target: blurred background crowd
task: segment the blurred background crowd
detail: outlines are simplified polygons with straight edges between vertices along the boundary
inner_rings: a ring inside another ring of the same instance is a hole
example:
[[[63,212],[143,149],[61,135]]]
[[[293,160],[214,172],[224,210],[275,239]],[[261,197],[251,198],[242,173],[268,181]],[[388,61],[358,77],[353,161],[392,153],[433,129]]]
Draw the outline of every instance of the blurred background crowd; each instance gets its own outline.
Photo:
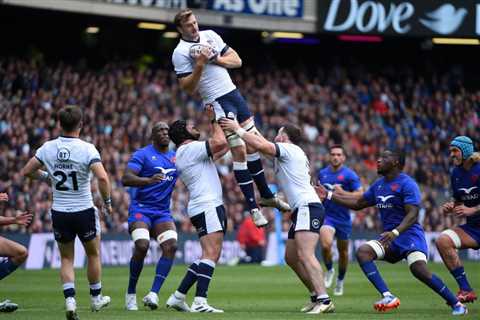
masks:
[[[431,67],[419,71],[412,66],[392,63],[381,68],[372,68],[364,64],[337,62],[318,64],[304,64],[300,61],[286,66],[273,63],[249,64],[231,73],[233,80],[247,100],[259,130],[270,140],[279,128],[287,122],[298,124],[303,130],[305,141],[302,146],[309,157],[313,173],[328,164],[328,145],[343,144],[347,154],[347,165],[358,173],[365,189],[376,179],[376,158],[380,150],[386,147],[397,147],[405,150],[407,154],[405,171],[414,177],[421,186],[423,196],[421,218],[426,231],[440,231],[452,225],[452,219],[441,214],[440,206],[450,195],[448,144],[455,135],[467,135],[475,138],[479,126],[480,91],[465,87],[464,68],[454,66],[448,69]],[[128,190],[121,185],[121,177],[132,152],[149,143],[151,126],[158,121],[171,122],[179,118],[193,119],[204,135],[208,128],[200,98],[189,96],[181,91],[167,57],[163,63],[155,65],[136,61],[111,62],[93,69],[83,62],[69,63],[33,58],[0,58],[0,192],[8,192],[10,202],[2,205],[5,216],[15,215],[16,210],[34,212],[35,218],[30,230],[17,230],[15,226],[4,227],[9,231],[30,232],[52,231],[49,211],[51,200],[49,186],[45,183],[23,179],[18,172],[42,143],[60,135],[55,112],[65,105],[80,105],[84,111],[82,138],[96,145],[111,178],[114,213],[103,222],[104,231],[126,232],[129,200]],[[244,218],[243,198],[231,171],[231,161],[227,156],[218,162],[229,219],[229,228],[237,230]],[[179,180],[173,195],[171,208],[179,229],[194,232],[186,213],[188,194]],[[355,230],[379,230],[380,223],[373,208],[351,214]],[[271,161],[264,158],[268,181],[275,183]]]

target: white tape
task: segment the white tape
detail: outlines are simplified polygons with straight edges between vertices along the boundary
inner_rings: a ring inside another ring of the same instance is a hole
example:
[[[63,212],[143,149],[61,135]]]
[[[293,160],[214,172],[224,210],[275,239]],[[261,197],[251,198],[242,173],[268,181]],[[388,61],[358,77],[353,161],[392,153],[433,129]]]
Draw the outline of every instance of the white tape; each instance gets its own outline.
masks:
[[[461,240],[457,233],[454,231],[450,229],[447,229],[440,233],[447,236],[453,241],[455,248],[459,249],[461,246]]]
[[[385,252],[384,248],[383,247],[379,241],[375,240],[371,240],[366,242],[367,246],[368,245],[373,249],[377,256],[377,260],[378,258],[380,260],[384,258]]]
[[[131,234],[132,239],[135,243],[138,240],[143,239],[149,241],[150,241],[150,237],[149,230],[144,228],[138,228],[134,230],[133,230]]]
[[[173,239],[177,240],[178,236],[177,232],[173,230],[167,230],[159,235],[157,238],[157,242],[160,244],[168,240]]]
[[[409,266],[418,261],[423,261],[426,263],[427,263],[427,259],[426,255],[422,252],[418,251],[413,251],[415,252],[411,252],[407,257],[407,261]]]

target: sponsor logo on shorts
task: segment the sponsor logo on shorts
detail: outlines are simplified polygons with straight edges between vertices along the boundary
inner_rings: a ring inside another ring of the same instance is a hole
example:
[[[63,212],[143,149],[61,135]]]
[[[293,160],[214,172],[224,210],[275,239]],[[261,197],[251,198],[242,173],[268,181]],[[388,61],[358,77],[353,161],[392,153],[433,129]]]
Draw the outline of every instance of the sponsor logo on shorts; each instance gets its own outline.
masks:
[[[319,219],[313,219],[311,223],[313,228],[319,228],[320,224],[320,223]]]

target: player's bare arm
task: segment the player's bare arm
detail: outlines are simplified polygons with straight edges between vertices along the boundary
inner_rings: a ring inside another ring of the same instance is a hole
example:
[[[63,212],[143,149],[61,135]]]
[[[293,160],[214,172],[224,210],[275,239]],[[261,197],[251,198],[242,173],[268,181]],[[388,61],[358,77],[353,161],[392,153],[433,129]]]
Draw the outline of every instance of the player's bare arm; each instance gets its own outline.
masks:
[[[215,120],[215,114],[212,106],[208,105],[205,109],[207,115],[211,122],[211,128],[212,136],[208,141],[213,160],[216,160],[222,157],[229,151],[229,147],[226,139],[222,129],[219,124]]]
[[[276,155],[276,150],[275,145],[267,140],[262,136],[247,132],[242,128],[240,126],[236,120],[232,120],[227,118],[222,118],[219,122],[223,130],[228,130],[236,132],[245,142],[248,145],[252,147],[263,154],[273,157]]]
[[[31,179],[44,180],[48,180],[48,173],[45,171],[39,169],[41,169],[43,165],[42,164],[36,157],[32,157],[21,171],[22,175]]]
[[[161,182],[165,177],[165,175],[161,173],[154,174],[153,176],[149,177],[140,177],[137,172],[129,168],[127,168],[124,173],[122,177],[122,184],[125,186],[134,187],[138,187],[153,184],[159,182]]]
[[[392,231],[388,231],[381,234],[379,240],[385,248],[389,246],[392,241],[401,233],[408,229],[414,224],[418,221],[419,207],[412,205],[405,205],[405,210],[406,214],[404,218],[400,224],[395,228],[396,232]]]
[[[234,49],[230,48],[222,55],[218,55],[214,61],[217,64],[228,69],[239,68],[242,66],[242,61],[240,57]]]
[[[29,225],[32,220],[33,216],[33,214],[26,212],[24,212],[14,217],[6,217],[0,216],[0,225],[7,225],[16,224],[21,226],[25,226]]]
[[[105,208],[110,215],[112,211],[111,194],[111,188],[109,178],[107,173],[102,163],[100,162],[96,162],[91,165],[90,169],[98,180],[98,186],[102,197],[105,203]]]
[[[203,70],[205,66],[209,61],[209,56],[210,52],[209,48],[206,47],[201,50],[201,52],[195,59],[195,65],[191,74],[185,77],[179,78],[179,83],[181,88],[191,95],[194,94],[197,89]]]

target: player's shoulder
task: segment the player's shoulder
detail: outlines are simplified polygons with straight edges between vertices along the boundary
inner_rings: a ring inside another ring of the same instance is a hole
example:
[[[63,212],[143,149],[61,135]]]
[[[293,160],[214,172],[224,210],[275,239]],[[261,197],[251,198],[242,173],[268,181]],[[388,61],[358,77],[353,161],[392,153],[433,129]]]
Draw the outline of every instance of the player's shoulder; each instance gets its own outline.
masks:
[[[319,169],[318,173],[324,175],[329,174],[330,172],[329,166],[328,165],[324,167]]]
[[[210,29],[205,29],[207,30],[203,30],[199,32],[201,38],[203,36],[211,37],[217,35],[218,35],[214,30]]]
[[[186,153],[186,152],[190,152],[198,148],[204,147],[206,146],[206,142],[204,141],[191,141],[178,147],[176,151],[176,156],[177,158],[182,155]]]
[[[399,176],[400,181],[405,185],[413,185],[418,186],[418,185],[415,179],[409,175],[405,173],[401,173]]]

